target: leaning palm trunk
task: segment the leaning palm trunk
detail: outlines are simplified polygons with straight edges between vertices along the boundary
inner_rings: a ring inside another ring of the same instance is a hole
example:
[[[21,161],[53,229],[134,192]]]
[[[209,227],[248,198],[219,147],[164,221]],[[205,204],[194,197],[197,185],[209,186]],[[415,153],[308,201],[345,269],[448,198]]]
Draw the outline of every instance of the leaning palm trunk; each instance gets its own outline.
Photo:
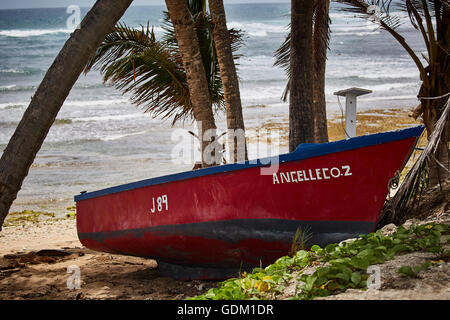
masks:
[[[226,17],[223,2],[223,0],[209,0],[209,4],[213,23],[213,35],[218,58],[225,99],[227,120],[228,138],[230,157],[231,162],[247,160],[247,150],[245,136],[245,129],[242,111],[242,107],[240,95],[239,84],[233,57],[230,36],[226,24]]]
[[[437,122],[425,148],[420,156],[406,176],[405,179],[392,199],[386,202],[382,212],[382,218],[379,226],[392,222],[399,224],[403,223],[407,216],[408,210],[412,208],[420,194],[424,189],[424,184],[426,184],[426,176],[429,171],[429,166],[430,162],[436,162],[446,174],[439,182],[438,189],[444,197],[444,202],[447,203],[450,201],[450,193],[449,168],[436,159],[439,147],[446,134],[446,127],[450,122],[450,97],[446,103],[440,118]]]
[[[111,30],[129,6],[133,0],[104,0],[96,2],[81,23],[79,29],[74,31],[50,67],[36,92],[2,155],[0,162],[0,229],[9,210],[19,191],[33,161],[68,94],[91,56],[105,37]]]
[[[313,78],[312,53],[312,35],[313,13],[314,3],[310,0],[291,0],[291,24],[290,59],[290,70],[289,113],[289,151],[291,152],[295,150],[300,143],[314,143],[314,121],[313,98],[313,84],[311,80]]]
[[[211,100],[209,93],[208,84],[196,33],[194,29],[194,24],[192,16],[188,8],[186,1],[180,0],[166,0],[166,4],[172,21],[179,49],[186,74],[194,117],[198,125],[198,135],[201,144],[202,160],[202,166],[209,166],[219,164],[221,160],[219,150],[222,148],[217,143],[216,129]]]

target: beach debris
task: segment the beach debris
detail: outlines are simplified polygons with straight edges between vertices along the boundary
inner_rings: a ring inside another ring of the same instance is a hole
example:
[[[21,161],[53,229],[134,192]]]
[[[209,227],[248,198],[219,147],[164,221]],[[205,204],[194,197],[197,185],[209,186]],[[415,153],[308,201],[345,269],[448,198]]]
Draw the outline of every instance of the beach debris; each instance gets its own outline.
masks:
[[[80,300],[84,299],[84,295],[83,292],[80,292],[76,294],[75,299],[76,300]]]
[[[42,221],[42,217],[50,218],[54,218],[55,214],[51,212],[45,212],[29,210],[24,210],[20,212],[14,212],[10,213],[5,221],[4,227],[5,226],[12,226],[23,225],[27,223],[37,223],[41,221]]]
[[[17,264],[17,266],[22,267],[28,264],[53,263],[57,262],[66,257],[72,255],[72,253],[62,250],[45,249],[35,252],[22,253],[8,254],[4,255],[3,258]]]
[[[14,268],[10,267],[12,268],[2,269],[0,267],[0,278],[3,278],[8,276],[21,270],[18,268]]]
[[[197,290],[199,291],[203,291],[205,287],[205,285],[206,284],[202,283],[197,286],[196,287]]]
[[[397,230],[397,226],[394,224],[392,223],[385,226],[381,229],[381,233],[385,236],[388,236],[394,234]]]
[[[450,113],[450,99],[448,99],[444,107],[440,117],[436,123],[434,129],[429,138],[428,142],[423,151],[406,176],[403,182],[394,196],[390,200],[386,202],[382,210],[379,225],[388,222],[394,222],[398,224],[402,223],[409,217],[408,215],[417,204],[423,197],[424,190],[428,190],[428,193],[432,194],[439,201],[446,202],[441,206],[445,209],[449,200],[449,194],[448,189],[450,185],[448,179],[439,182],[439,184],[432,189],[425,186],[427,179],[423,178],[428,174],[427,170],[432,160],[437,161],[435,155],[440,144],[441,139],[443,139],[447,123]]]
[[[63,250],[49,249],[45,249],[37,252],[36,255],[41,256],[59,257],[63,257],[73,254],[71,253]]]

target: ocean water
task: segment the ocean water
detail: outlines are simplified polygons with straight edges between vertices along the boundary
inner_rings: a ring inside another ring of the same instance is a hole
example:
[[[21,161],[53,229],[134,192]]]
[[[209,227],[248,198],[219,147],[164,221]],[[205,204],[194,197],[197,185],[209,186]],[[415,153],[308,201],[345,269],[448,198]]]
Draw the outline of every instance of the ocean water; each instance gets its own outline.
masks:
[[[103,82],[99,73],[94,71],[81,76],[71,91],[46,139],[14,204],[13,209],[44,207],[48,209],[57,209],[73,203],[73,196],[84,190],[91,191],[120,184],[191,169],[193,164],[200,156],[186,130],[192,130],[193,124],[189,121],[172,126],[170,121],[152,117],[130,103],[129,98]],[[333,92],[350,87],[360,87],[373,90],[372,94],[358,98],[358,108],[412,107],[417,104],[416,95],[420,85],[418,71],[410,58],[387,32],[374,28],[373,24],[338,10],[334,3],[331,10],[331,39],[327,62],[326,85],[327,112],[340,112],[338,101]],[[22,116],[43,76],[70,35],[66,22],[70,15],[65,8],[47,9],[0,10],[0,146],[4,149]],[[226,6],[228,26],[245,30],[245,42],[240,51],[242,57],[239,61],[238,70],[245,119],[247,128],[256,128],[265,121],[287,118],[288,106],[280,100],[286,84],[285,72],[273,66],[273,53],[283,42],[289,20],[289,3],[273,4],[235,4]],[[146,25],[147,21],[155,27],[156,35],[160,37],[163,6],[129,7],[122,20],[130,26]],[[399,29],[416,53],[425,51],[419,35],[410,25],[405,13],[395,13],[401,16],[402,24]],[[251,158],[288,151],[282,147],[268,149],[261,148],[251,152]],[[217,115],[218,132],[225,131],[225,115]],[[179,145],[188,146],[186,153],[179,153]],[[82,17],[89,8],[81,8]]]

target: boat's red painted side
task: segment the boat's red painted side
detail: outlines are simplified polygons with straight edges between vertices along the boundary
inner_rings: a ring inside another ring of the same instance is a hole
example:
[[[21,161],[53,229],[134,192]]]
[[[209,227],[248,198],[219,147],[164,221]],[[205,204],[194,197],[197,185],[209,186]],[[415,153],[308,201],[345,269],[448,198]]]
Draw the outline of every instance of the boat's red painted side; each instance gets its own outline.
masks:
[[[238,267],[242,264],[252,266],[271,263],[279,257],[287,253],[297,226],[310,226],[315,237],[315,243],[323,244],[344,239],[350,235],[354,236],[372,231],[388,192],[388,182],[401,167],[415,142],[416,136],[404,139],[280,164],[278,172],[272,175],[262,175],[259,167],[209,175],[128,190],[77,201],[77,223],[80,240],[87,247],[95,250],[154,258],[165,262],[186,265],[216,267]]]

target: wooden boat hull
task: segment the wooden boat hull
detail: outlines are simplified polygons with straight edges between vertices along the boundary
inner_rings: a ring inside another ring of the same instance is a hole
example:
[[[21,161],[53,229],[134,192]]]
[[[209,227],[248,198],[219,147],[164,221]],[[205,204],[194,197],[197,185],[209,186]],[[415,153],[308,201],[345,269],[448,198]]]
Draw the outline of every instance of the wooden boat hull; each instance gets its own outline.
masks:
[[[262,174],[262,170],[268,170],[266,159],[205,169],[151,179],[76,196],[78,236],[83,245],[93,250],[158,259],[168,275],[180,278],[224,278],[228,270],[244,269],[272,263],[279,257],[287,254],[298,227],[310,230],[312,237],[310,243],[323,246],[373,231],[387,194],[389,181],[403,165],[424,128],[416,127],[403,130],[355,138],[326,144],[302,145],[294,152],[279,156],[279,167],[270,174]]]

